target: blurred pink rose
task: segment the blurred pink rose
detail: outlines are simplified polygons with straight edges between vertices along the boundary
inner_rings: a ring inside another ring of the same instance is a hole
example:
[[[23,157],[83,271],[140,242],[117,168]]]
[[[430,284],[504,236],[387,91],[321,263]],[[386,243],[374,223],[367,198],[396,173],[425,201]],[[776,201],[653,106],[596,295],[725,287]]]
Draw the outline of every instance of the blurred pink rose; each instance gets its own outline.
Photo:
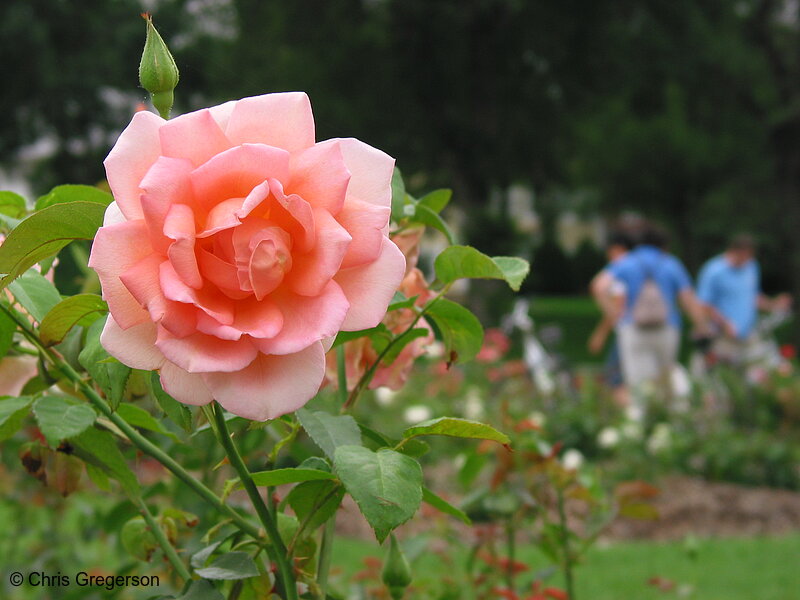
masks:
[[[215,399],[234,414],[261,421],[300,408],[316,393],[324,377],[326,348],[337,331],[372,328],[380,322],[405,270],[405,258],[388,236],[393,158],[355,139],[334,139],[316,144],[311,106],[305,93],[280,93],[233,101],[166,121],[149,112],[137,112],[104,163],[114,198],[94,242],[89,264],[98,272],[110,313],[101,340],[108,352],[132,368],[159,370],[163,388],[183,403],[201,405]]]
[[[425,353],[425,347],[434,341],[433,332],[426,319],[422,318],[416,323],[415,328],[422,328],[428,331],[427,335],[414,339],[405,346],[397,357],[388,365],[382,364],[378,367],[368,387],[372,389],[383,386],[396,390],[400,389],[405,383],[416,359]],[[346,372],[348,388],[352,389],[379,356],[368,337],[362,337],[345,343],[345,354]],[[417,296],[415,304],[421,308],[432,296],[422,273],[419,269],[413,268],[404,278],[398,290],[408,298]],[[403,333],[411,324],[416,316],[415,310],[408,308],[388,312],[382,322],[395,334]],[[327,354],[327,380],[335,386],[338,384],[336,352],[332,351]]]
[[[0,396],[18,396],[21,392],[25,384],[37,374],[37,357],[25,355],[23,356],[6,356],[0,360]]]
[[[484,341],[481,349],[476,358],[477,361],[486,363],[498,361],[507,353],[510,347],[510,340],[502,330],[495,328],[490,328],[485,331]]]

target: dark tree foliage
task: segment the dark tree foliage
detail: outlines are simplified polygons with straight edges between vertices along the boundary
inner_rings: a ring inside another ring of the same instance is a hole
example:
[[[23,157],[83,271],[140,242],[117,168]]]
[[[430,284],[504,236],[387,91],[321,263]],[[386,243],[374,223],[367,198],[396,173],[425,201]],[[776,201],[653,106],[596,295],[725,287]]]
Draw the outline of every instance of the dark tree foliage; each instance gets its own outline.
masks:
[[[720,249],[730,233],[750,229],[762,238],[763,271],[770,286],[800,288],[800,59],[800,21],[797,4],[782,0],[621,0],[616,2],[524,0],[234,0],[214,2],[163,0],[155,4],[155,22],[170,45],[181,69],[176,108],[182,111],[246,95],[300,89],[309,92],[319,122],[318,138],[354,135],[395,155],[413,192],[440,186],[454,187],[458,204],[468,210],[467,234],[480,239],[482,249],[509,252],[508,222],[502,211],[489,210],[488,193],[519,181],[533,186],[543,212],[553,189],[589,190],[595,195],[600,212],[609,218],[622,209],[636,209],[663,221],[673,234],[673,247],[692,269]],[[135,0],[11,0],[0,4],[4,92],[1,96],[0,145],[7,166],[18,149],[46,136],[56,142],[56,153],[34,173],[37,192],[63,181],[93,183],[102,178],[100,160],[144,93],[136,87],[136,68],[145,33]],[[540,252],[533,271],[548,268]]]

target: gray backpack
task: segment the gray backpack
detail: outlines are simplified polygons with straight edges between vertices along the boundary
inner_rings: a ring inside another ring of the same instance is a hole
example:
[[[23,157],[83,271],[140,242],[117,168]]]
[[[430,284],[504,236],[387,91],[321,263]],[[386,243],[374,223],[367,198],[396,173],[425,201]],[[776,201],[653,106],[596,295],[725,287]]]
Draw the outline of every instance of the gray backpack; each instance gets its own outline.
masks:
[[[662,327],[667,324],[669,312],[669,308],[661,290],[653,277],[652,271],[646,268],[642,265],[645,270],[646,279],[639,292],[638,296],[632,306],[631,313],[634,325],[643,329],[653,329]]]

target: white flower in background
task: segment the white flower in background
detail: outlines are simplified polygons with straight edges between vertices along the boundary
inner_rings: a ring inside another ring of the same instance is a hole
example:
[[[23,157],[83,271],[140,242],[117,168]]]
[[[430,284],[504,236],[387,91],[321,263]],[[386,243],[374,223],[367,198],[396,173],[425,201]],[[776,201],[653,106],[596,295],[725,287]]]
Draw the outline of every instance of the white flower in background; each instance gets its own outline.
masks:
[[[459,471],[463,468],[467,461],[467,455],[464,453],[460,453],[454,458],[453,464],[456,470]]]
[[[576,470],[580,468],[584,461],[584,457],[580,451],[576,449],[570,449],[565,451],[562,457],[562,463],[565,469]]]
[[[681,399],[686,399],[690,396],[692,389],[691,381],[687,370],[681,365],[676,365],[671,372],[670,376],[672,391],[675,397]]]
[[[598,434],[597,441],[599,447],[607,449],[617,446],[620,440],[620,433],[616,428],[608,426],[602,429]]]
[[[645,413],[643,406],[638,404],[632,403],[625,408],[625,415],[628,420],[633,422],[640,423],[643,421]]]
[[[397,392],[385,386],[381,386],[375,390],[376,402],[382,406],[388,406],[392,404],[396,396]]]
[[[528,420],[539,428],[543,428],[546,422],[547,418],[542,412],[538,411],[532,411],[528,417]]]
[[[403,417],[406,422],[410,424],[414,424],[431,419],[432,417],[432,411],[428,406],[422,405],[411,405],[404,412]]]
[[[436,359],[443,357],[445,353],[445,346],[441,341],[437,340],[427,346],[426,351],[427,356],[431,358]]]
[[[656,454],[669,448],[672,443],[672,431],[671,426],[667,423],[658,423],[654,428],[651,435],[647,441],[647,450],[652,454]]]
[[[472,386],[467,391],[464,404],[464,414],[465,418],[473,420],[478,420],[482,418],[484,414],[484,403],[479,390],[477,387]]]
[[[641,423],[634,421],[630,421],[623,424],[620,429],[624,437],[631,440],[641,440],[643,436],[643,429]]]

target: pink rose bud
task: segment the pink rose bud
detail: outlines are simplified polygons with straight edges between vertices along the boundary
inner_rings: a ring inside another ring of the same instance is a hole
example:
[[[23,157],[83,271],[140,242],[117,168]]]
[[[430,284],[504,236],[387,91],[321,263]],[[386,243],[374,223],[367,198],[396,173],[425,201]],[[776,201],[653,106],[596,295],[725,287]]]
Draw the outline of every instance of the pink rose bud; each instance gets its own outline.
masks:
[[[150,13],[143,13],[142,17],[146,20],[147,25],[146,40],[139,68],[139,78],[141,86],[150,93],[153,104],[163,118],[168,118],[174,100],[173,91],[177,85],[179,78],[178,68],[166,44],[154,26]]]

